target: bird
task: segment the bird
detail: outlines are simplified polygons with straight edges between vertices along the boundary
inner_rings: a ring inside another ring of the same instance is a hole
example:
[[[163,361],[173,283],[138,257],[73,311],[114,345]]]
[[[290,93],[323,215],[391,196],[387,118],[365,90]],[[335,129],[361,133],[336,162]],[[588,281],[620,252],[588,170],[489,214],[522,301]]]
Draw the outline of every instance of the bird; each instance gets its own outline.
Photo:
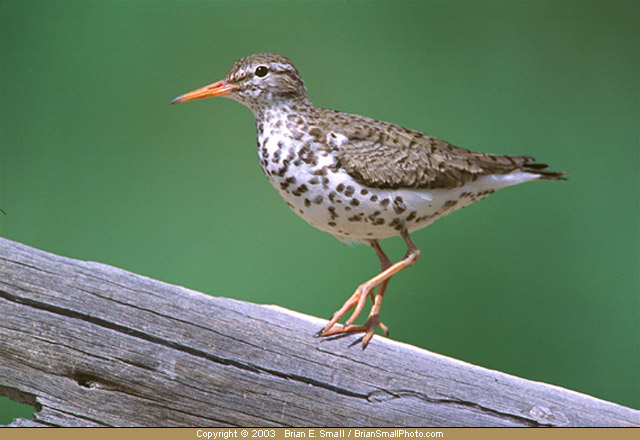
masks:
[[[548,165],[536,162],[531,156],[486,154],[465,149],[420,132],[367,117],[314,106],[309,99],[300,73],[287,57],[274,53],[262,53],[240,58],[222,80],[176,97],[171,104],[211,97],[226,97],[245,105],[254,113],[257,130],[257,151],[262,169],[270,182],[293,211],[313,226],[347,243],[366,243],[376,253],[381,269],[379,273],[359,286],[316,336],[323,337],[362,332],[362,350],[366,348],[378,327],[388,336],[388,329],[380,320],[381,305],[390,277],[416,263],[421,253],[410,237],[411,233],[429,225],[442,216],[480,200],[499,189],[533,180],[566,180],[566,173],[547,170]],[[379,240],[400,235],[408,248],[403,258],[393,263],[381,248]],[[362,325],[354,325],[355,321],[365,306],[369,297],[373,301],[369,315]],[[338,322],[352,309],[352,313],[343,325]]]

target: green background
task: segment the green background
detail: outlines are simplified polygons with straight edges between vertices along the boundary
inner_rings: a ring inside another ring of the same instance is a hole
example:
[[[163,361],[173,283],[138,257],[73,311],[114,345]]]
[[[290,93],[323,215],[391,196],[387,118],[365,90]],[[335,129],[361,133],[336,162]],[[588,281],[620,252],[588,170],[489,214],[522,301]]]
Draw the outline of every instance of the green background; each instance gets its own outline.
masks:
[[[171,98],[222,78],[237,58],[271,50],[291,57],[303,76],[313,103],[411,127],[467,148],[488,152],[531,155],[570,175],[568,182],[537,182],[503,190],[412,235],[423,254],[418,263],[392,280],[380,315],[395,339],[476,364],[531,379],[555,384],[640,409],[640,339],[639,18],[638,2],[493,2],[164,2],[6,1],[0,2],[1,94],[1,236],[68,257],[97,261],[212,294],[281,306],[328,319],[356,287],[379,269],[375,254],[366,246],[347,247],[330,235],[317,231],[291,212],[262,174],[255,150],[255,126],[250,110],[226,99],[209,99],[170,107]],[[381,243],[395,260],[405,252],[402,241],[398,237]],[[21,411],[4,399],[0,411],[1,424]]]

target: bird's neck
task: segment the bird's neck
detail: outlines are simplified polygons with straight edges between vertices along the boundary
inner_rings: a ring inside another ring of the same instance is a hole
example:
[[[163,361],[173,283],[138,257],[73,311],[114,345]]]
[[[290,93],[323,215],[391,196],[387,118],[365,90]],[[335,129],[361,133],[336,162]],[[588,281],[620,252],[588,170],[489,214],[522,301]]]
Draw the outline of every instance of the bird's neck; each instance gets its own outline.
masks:
[[[257,123],[264,122],[268,119],[275,118],[286,118],[291,115],[302,114],[306,113],[311,110],[313,106],[305,94],[300,96],[288,97],[285,99],[278,99],[270,100],[267,104],[253,105],[249,105],[249,107],[253,113]]]
[[[308,137],[306,133],[309,127],[314,125],[316,121],[315,112],[315,108],[306,98],[303,100],[295,100],[283,101],[276,106],[272,101],[271,105],[253,110],[256,122],[258,141],[258,146],[267,148],[268,151],[283,150],[278,154],[283,154],[284,151],[293,151],[298,149],[299,145],[303,138]]]

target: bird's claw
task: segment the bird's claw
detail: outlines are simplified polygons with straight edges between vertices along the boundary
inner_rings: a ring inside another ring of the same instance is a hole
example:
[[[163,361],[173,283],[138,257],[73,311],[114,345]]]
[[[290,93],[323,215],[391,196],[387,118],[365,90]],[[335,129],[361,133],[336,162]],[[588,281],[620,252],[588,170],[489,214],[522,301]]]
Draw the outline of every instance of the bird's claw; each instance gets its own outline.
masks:
[[[354,325],[350,324],[346,325],[335,324],[328,328],[326,327],[319,331],[315,336],[322,337],[335,336],[335,335],[359,332],[364,332],[364,335],[362,339],[362,348],[365,349],[373,336],[377,327],[380,327],[387,337],[389,333],[387,326],[380,322],[378,315],[371,315],[363,325]]]

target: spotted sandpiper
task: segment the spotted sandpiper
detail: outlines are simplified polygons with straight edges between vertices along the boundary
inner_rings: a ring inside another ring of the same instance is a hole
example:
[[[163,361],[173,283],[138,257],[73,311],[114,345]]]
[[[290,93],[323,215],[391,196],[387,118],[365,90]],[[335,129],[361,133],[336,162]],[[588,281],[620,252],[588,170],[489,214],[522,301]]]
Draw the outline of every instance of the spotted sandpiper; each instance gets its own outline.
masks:
[[[408,234],[430,224],[438,218],[479,200],[501,188],[533,180],[565,180],[564,173],[546,170],[547,165],[534,162],[533,157],[485,154],[464,149],[416,131],[361,116],[312,106],[308,98],[300,74],[289,59],[279,54],[265,53],[239,59],[222,80],[175,98],[172,104],[208,97],[223,96],[238,101],[251,109],[256,120],[258,153],[263,171],[288,205],[301,217],[315,227],[347,242],[354,241],[368,243],[376,253],[381,265],[381,272],[358,287],[355,292],[333,316],[317,335],[328,336],[352,332],[363,332],[362,345],[365,349],[378,325],[388,335],[387,327],[379,321],[380,308],[387,285],[392,276],[415,263],[421,253]],[[400,235],[407,245],[407,252],[400,261],[393,264],[380,247],[379,239]],[[353,325],[370,296],[374,304],[368,318],[363,325]],[[337,323],[354,306],[354,310],[343,326]]]

